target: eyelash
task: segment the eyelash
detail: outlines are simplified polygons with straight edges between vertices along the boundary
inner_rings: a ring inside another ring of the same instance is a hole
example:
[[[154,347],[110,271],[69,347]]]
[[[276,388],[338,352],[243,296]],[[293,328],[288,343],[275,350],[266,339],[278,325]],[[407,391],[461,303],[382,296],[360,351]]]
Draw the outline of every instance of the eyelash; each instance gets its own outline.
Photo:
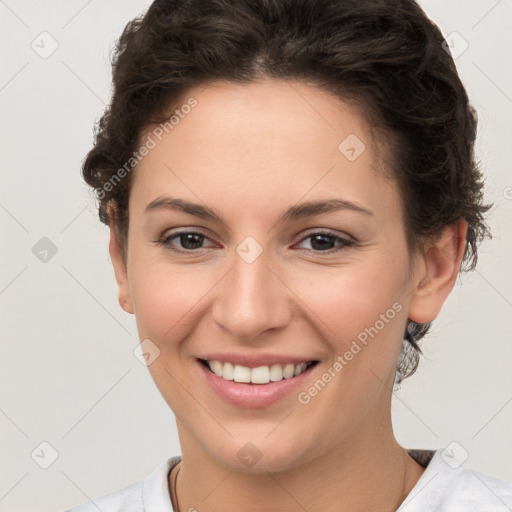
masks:
[[[354,241],[347,238],[340,237],[331,231],[319,229],[321,230],[310,233],[299,241],[299,244],[310,238],[311,238],[317,235],[321,235],[330,237],[341,244],[340,246],[323,251],[311,249],[301,249],[302,251],[313,252],[319,254],[330,254],[337,252],[354,245]],[[161,237],[157,242],[157,244],[176,253],[183,254],[187,253],[191,254],[205,248],[191,249],[185,250],[177,249],[171,245],[170,240],[179,237],[180,235],[191,234],[201,236],[209,240],[209,237],[205,234],[199,231],[178,231]]]

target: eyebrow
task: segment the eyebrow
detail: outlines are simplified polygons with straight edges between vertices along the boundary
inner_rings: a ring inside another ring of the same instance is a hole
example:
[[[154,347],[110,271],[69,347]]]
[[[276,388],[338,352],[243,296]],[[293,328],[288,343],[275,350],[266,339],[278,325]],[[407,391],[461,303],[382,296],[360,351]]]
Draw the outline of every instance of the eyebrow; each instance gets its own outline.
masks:
[[[351,201],[336,198],[334,199],[304,202],[293,206],[286,210],[280,218],[278,223],[310,217],[341,210],[348,210],[367,215],[373,216],[373,212]],[[180,211],[201,218],[215,220],[220,222],[226,224],[222,217],[209,207],[187,201],[182,199],[174,198],[167,196],[161,196],[149,203],[145,208],[144,213],[162,209],[168,209]]]

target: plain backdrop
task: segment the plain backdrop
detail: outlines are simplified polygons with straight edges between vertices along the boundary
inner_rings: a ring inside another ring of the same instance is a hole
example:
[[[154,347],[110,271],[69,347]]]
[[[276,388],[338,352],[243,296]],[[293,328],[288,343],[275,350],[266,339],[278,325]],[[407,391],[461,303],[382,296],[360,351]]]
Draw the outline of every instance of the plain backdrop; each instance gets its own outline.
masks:
[[[180,453],[174,418],[144,366],[132,353],[138,341],[134,317],[123,312],[117,301],[117,290],[108,253],[108,229],[98,221],[94,200],[80,177],[80,165],[92,142],[93,126],[110,98],[110,52],[127,21],[146,10],[150,1],[78,0],[0,0],[1,46],[0,77],[1,249],[0,302],[1,313],[0,402],[1,455],[0,510],[15,512],[57,512],[120,488],[147,476],[161,460]],[[478,156],[485,171],[487,198],[495,204],[489,222],[495,238],[481,246],[478,270],[460,279],[423,345],[424,352],[419,371],[396,392],[392,410],[397,439],[406,447],[433,448],[452,447],[468,455],[464,465],[506,480],[512,480],[512,328],[511,243],[512,199],[511,150],[512,74],[510,65],[512,5],[511,0],[424,0],[421,4],[450,40],[458,54],[456,64],[479,116]]]

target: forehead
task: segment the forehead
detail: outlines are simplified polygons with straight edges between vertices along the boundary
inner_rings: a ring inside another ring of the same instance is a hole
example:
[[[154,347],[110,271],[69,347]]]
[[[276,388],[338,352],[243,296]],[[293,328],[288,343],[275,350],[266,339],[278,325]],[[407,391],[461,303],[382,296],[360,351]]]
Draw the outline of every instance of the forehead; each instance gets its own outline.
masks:
[[[203,197],[218,204],[237,204],[247,210],[252,205],[260,209],[265,205],[296,202],[306,195],[308,200],[342,195],[357,202],[372,202],[375,186],[389,188],[389,184],[377,170],[378,163],[369,126],[357,108],[311,85],[295,81],[265,80],[248,84],[236,84],[229,82],[216,82],[189,90],[169,113],[172,123],[151,126],[141,135],[141,141],[153,140],[154,146],[138,165],[135,172],[132,192],[135,205],[150,201],[166,192],[196,200]]]

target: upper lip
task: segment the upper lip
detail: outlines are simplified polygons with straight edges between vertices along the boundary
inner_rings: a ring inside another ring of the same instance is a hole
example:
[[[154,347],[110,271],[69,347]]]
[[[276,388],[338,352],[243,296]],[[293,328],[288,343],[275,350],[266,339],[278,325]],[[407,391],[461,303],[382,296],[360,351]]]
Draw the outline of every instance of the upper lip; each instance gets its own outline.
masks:
[[[208,353],[197,358],[209,361],[229,362],[233,364],[253,368],[264,366],[271,366],[275,364],[280,364],[284,365],[289,364],[294,364],[307,363],[311,361],[317,361],[317,359],[304,357],[278,354],[257,354],[223,353]]]

